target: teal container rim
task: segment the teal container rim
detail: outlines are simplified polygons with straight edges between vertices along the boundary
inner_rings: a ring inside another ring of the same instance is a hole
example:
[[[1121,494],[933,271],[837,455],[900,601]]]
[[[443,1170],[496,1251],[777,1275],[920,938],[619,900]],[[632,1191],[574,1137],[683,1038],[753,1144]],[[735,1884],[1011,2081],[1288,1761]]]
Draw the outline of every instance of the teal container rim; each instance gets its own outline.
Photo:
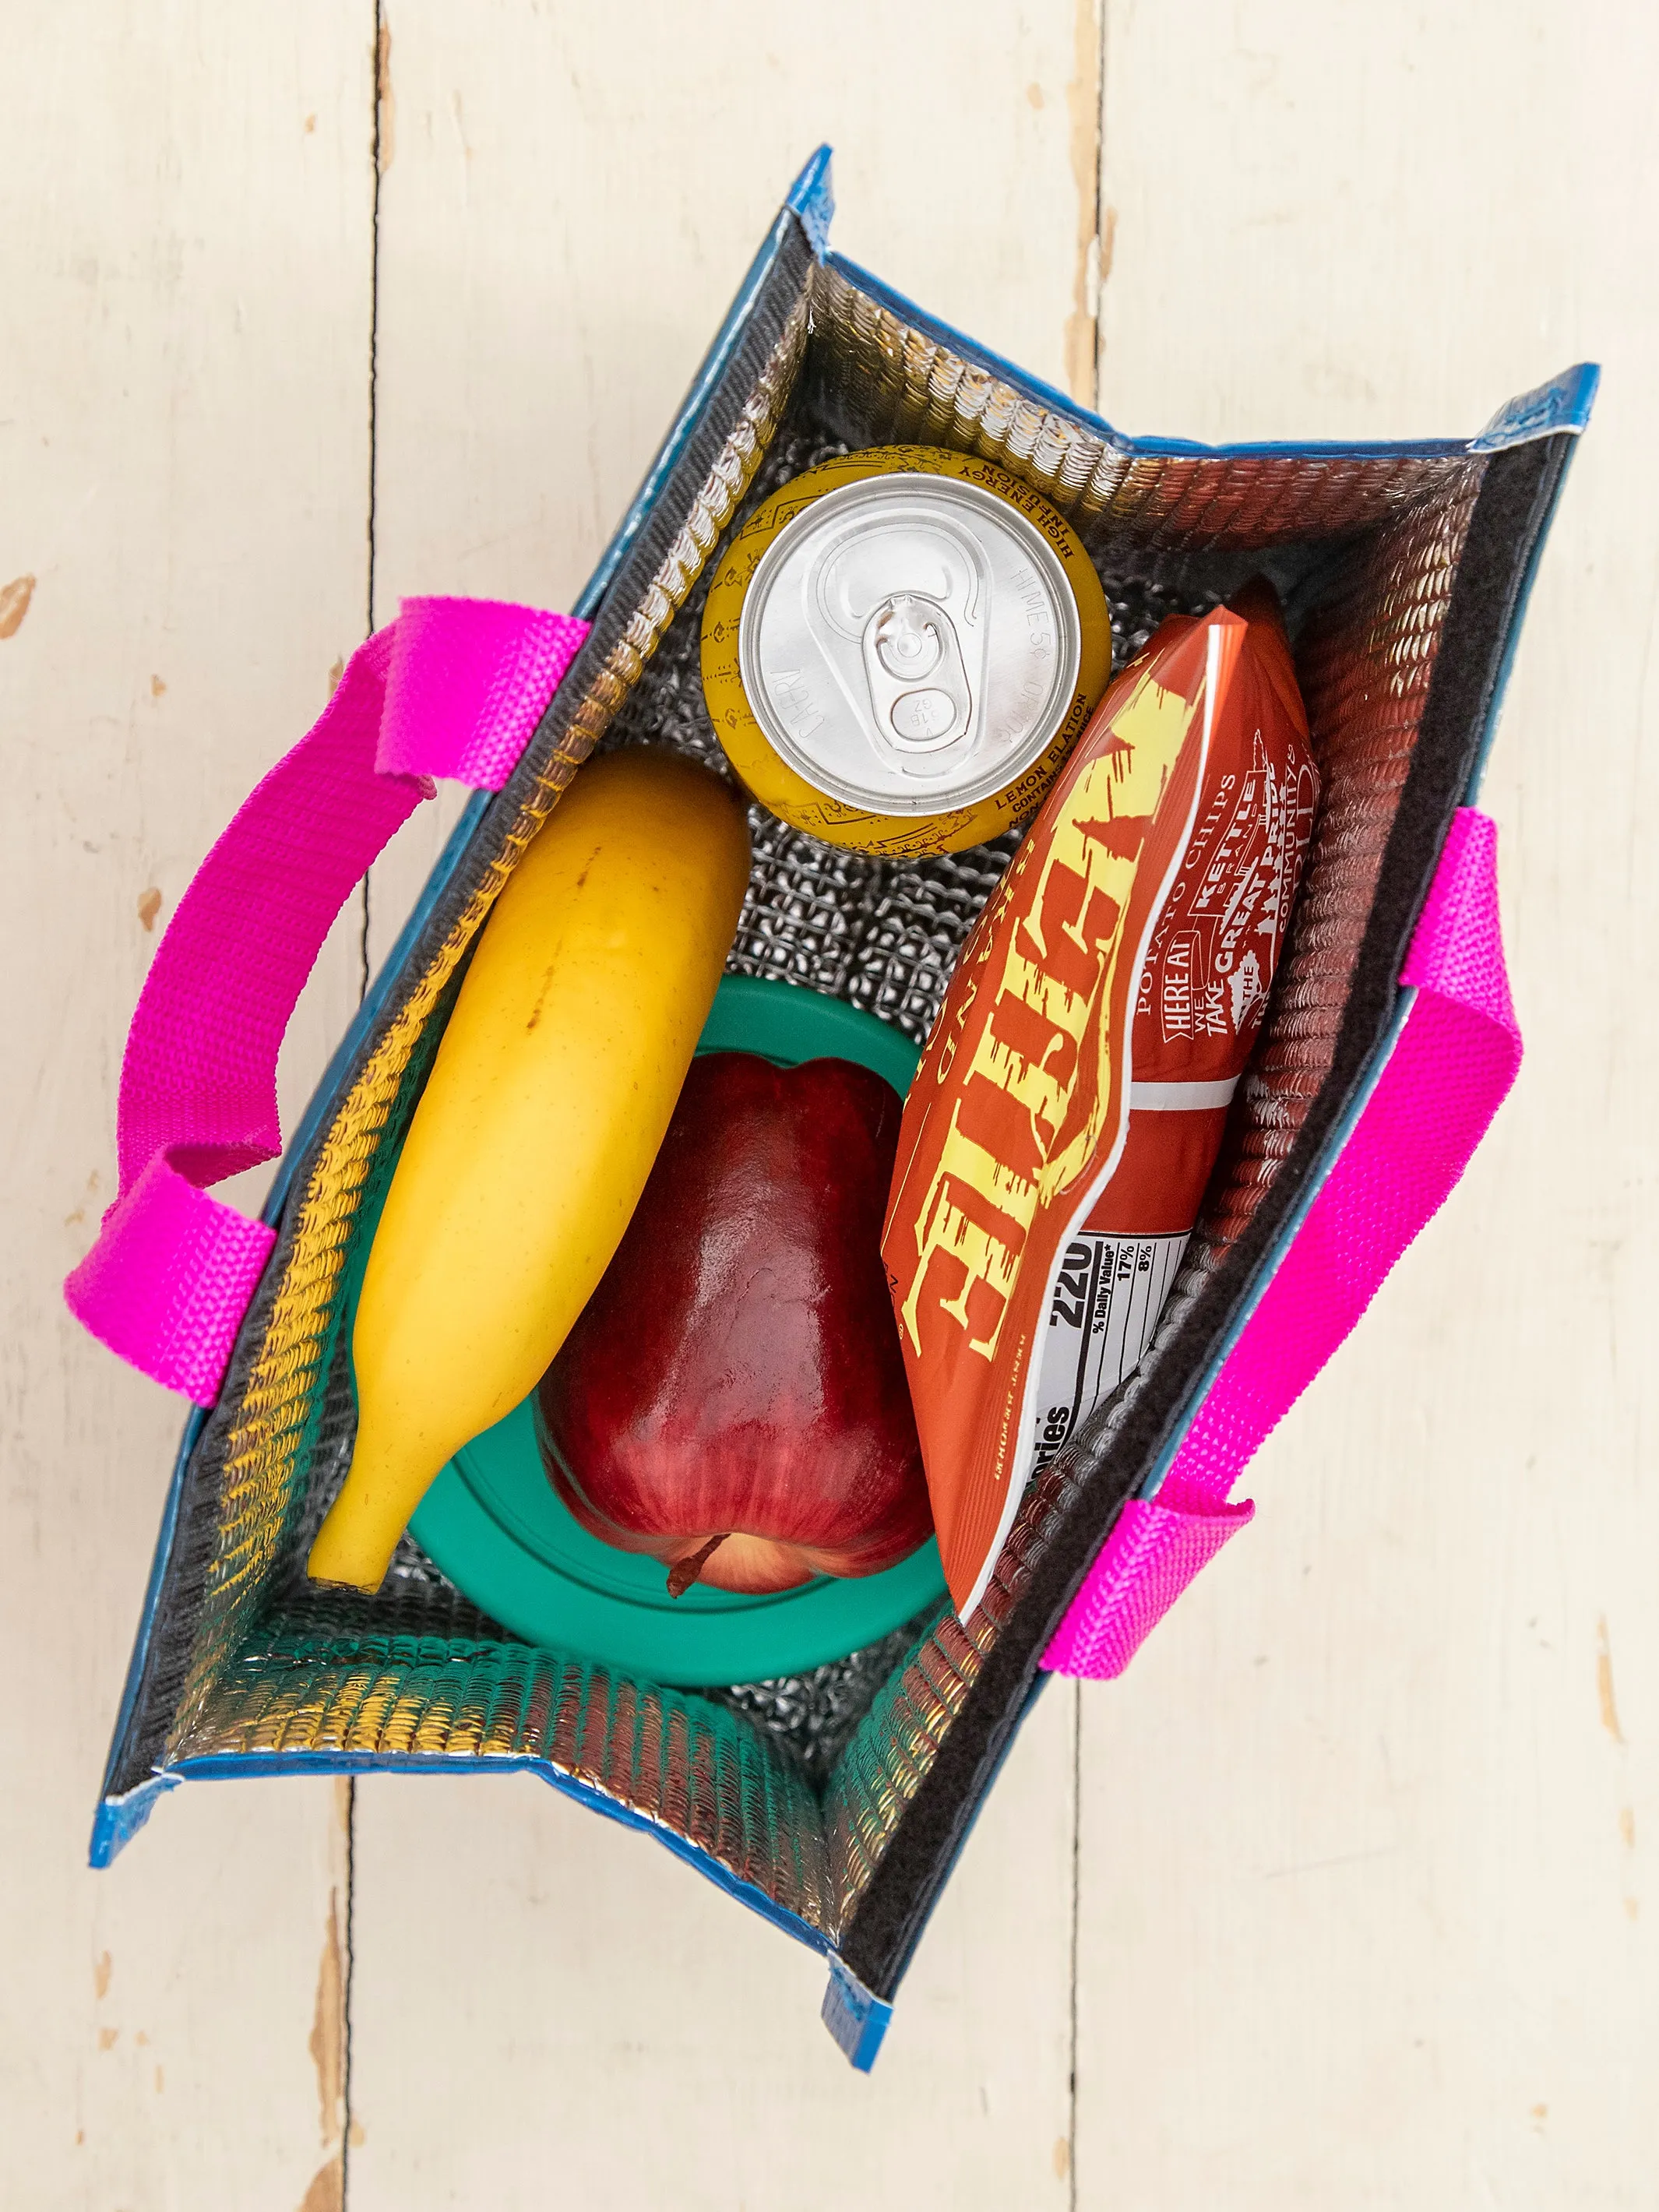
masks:
[[[532,1398],[459,1452],[434,1483],[410,1522],[414,1539],[466,1598],[525,1640],[673,1686],[692,1687],[789,1676],[842,1658],[901,1627],[947,1594],[935,1540],[883,1574],[854,1579],[820,1578],[795,1589],[757,1597],[697,1586],[671,1600],[661,1562],[608,1546],[582,1528],[557,1498],[542,1468]],[[842,1058],[872,1069],[902,1096],[920,1060],[920,1049],[905,1034],[860,1008],[808,988],[748,975],[722,977],[696,1052],[748,1051],[786,1067],[818,1058]]]

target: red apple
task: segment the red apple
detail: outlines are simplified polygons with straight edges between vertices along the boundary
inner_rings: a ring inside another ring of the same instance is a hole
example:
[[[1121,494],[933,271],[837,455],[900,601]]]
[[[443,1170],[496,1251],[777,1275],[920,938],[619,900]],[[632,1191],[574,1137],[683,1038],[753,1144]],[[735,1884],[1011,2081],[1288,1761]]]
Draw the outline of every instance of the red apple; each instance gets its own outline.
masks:
[[[897,1139],[901,1104],[889,1085],[861,1066],[825,1058],[786,1071],[750,1054],[719,1052],[695,1060],[645,1190],[611,1265],[539,1387],[539,1433],[549,1476],[573,1515],[598,1538],[664,1560],[675,1595],[696,1579],[738,1592],[776,1592],[822,1575],[860,1577],[890,1568],[923,1542],[933,1528],[914,1419],[878,1244]]]

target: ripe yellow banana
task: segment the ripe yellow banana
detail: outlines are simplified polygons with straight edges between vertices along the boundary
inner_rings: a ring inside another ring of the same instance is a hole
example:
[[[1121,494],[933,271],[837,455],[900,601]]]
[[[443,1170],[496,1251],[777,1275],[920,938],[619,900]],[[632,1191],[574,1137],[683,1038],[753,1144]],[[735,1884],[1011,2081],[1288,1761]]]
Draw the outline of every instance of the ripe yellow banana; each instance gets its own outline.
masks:
[[[375,1590],[414,1507],[453,1452],[522,1401],[555,1355],[613,1256],[660,1146],[729,949],[747,880],[750,842],[739,803],[702,768],[665,750],[625,749],[584,767],[516,868],[485,926],[399,1157],[368,1264],[352,1338],[360,1423],[351,1468],[309,1554],[311,1577]]]

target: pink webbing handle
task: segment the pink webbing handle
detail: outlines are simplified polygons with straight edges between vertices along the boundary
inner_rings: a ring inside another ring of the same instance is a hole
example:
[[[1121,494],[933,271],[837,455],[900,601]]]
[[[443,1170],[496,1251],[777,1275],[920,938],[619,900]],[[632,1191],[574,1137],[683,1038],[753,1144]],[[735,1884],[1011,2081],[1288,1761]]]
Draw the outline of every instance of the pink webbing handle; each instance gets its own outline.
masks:
[[[1449,1194],[1514,1080],[1522,1053],[1504,969],[1497,896],[1495,824],[1467,807],[1457,813],[1401,979],[1419,992],[1395,1048],[1348,1141],[1191,1425],[1155,1498],[1129,1501],[1042,1659],[1048,1669],[1097,1680],[1121,1674],[1146,1635],[1200,1570],[1255,1512],[1251,1502],[1229,1503],[1234,1484],[1258,1447],[1353,1328],[1402,1251]]]
[[[319,722],[256,787],[196,872],[157,951],[131,1025],[122,1073],[118,1121],[118,1193],[92,1250],[64,1285],[70,1309],[107,1346],[155,1380],[207,1407],[215,1402],[238,1329],[275,1240],[275,1231],[209,1195],[204,1186],[279,1153],[282,1145],[276,1091],[277,1051],[295,1006],[340,907],[388,840],[443,775],[479,789],[501,789],[589,627],[580,620],[505,604],[417,598],[355,653]]]

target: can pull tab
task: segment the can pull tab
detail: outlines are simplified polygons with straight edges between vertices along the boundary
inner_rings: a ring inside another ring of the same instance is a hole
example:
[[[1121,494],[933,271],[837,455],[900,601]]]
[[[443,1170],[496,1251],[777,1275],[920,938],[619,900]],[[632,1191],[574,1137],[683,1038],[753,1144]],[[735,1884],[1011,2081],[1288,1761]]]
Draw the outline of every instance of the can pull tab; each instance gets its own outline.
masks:
[[[873,610],[863,627],[860,642],[876,727],[882,738],[904,754],[931,753],[952,744],[967,734],[972,714],[972,695],[955,624],[939,602],[921,593],[901,592],[890,595]]]

